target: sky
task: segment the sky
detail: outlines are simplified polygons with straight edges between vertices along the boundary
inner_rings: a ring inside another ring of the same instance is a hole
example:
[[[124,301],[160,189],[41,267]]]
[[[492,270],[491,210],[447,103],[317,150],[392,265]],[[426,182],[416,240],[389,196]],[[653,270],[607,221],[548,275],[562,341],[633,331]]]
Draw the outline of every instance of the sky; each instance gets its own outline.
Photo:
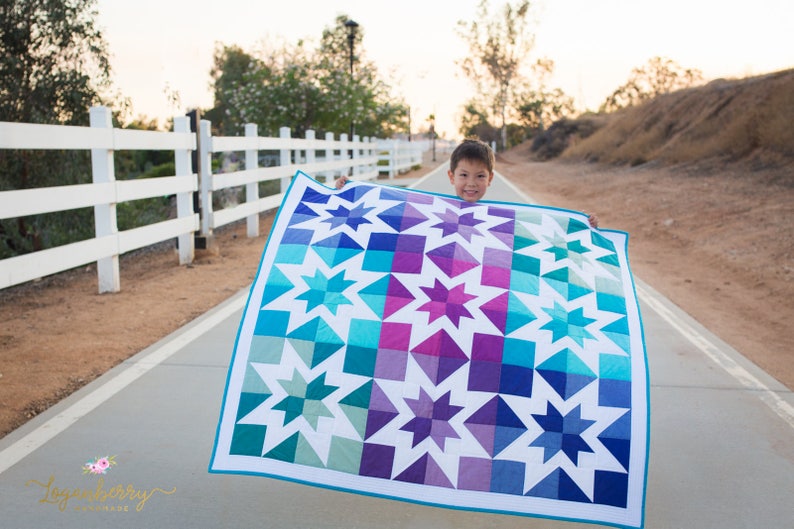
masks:
[[[162,121],[196,107],[212,107],[210,72],[215,44],[236,45],[250,53],[264,42],[284,41],[293,44],[302,39],[317,44],[324,28],[332,27],[341,13],[358,22],[365,36],[356,53],[375,63],[395,95],[401,95],[411,108],[413,132],[427,127],[427,117],[436,116],[436,131],[448,138],[456,138],[462,105],[475,93],[472,85],[461,73],[457,64],[469,50],[456,31],[457,21],[474,21],[479,0],[286,0],[189,0],[98,0],[98,24],[108,42],[116,89],[131,101],[133,116],[142,115]],[[575,100],[578,110],[596,110],[608,95],[628,80],[632,70],[657,56],[671,59],[682,67],[700,69],[705,79],[742,78],[794,67],[794,3],[789,0],[535,0],[532,13],[535,43],[530,60],[544,58],[553,60],[556,67],[547,87],[560,88]],[[503,0],[490,0],[492,10],[504,4]]]

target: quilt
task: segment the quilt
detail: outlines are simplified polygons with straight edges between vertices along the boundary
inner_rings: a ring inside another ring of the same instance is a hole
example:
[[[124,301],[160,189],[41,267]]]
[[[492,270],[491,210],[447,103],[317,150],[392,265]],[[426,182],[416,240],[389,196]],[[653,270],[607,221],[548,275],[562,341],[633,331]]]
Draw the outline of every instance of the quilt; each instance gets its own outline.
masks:
[[[336,489],[443,507],[593,522],[623,527],[643,526],[648,444],[648,381],[641,319],[627,256],[628,233],[590,228],[583,213],[547,207],[499,202],[466,203],[454,197],[363,182],[351,182],[341,190],[328,188],[300,171],[294,178],[275,219],[241,321],[230,365],[209,472],[254,474]]]

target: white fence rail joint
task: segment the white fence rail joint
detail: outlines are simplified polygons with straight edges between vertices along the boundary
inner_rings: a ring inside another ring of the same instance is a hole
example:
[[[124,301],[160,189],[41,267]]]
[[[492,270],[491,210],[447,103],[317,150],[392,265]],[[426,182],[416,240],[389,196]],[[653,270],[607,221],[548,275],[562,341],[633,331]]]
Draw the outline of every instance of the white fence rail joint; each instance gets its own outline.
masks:
[[[188,116],[174,117],[174,132],[116,129],[112,127],[110,109],[95,106],[90,111],[90,127],[83,127],[0,122],[0,149],[37,150],[87,150],[91,151],[92,183],[20,190],[0,191],[0,220],[87,207],[94,207],[94,238],[0,260],[0,289],[96,262],[99,293],[120,291],[119,256],[126,252],[176,238],[180,264],[189,264],[194,258],[196,235],[211,237],[214,229],[246,218],[248,237],[259,236],[259,214],[279,207],[291,179],[298,170],[329,182],[344,174],[360,180],[373,180],[384,174],[391,178],[422,163],[422,154],[430,148],[429,143],[340,136],[337,141],[331,133],[318,140],[310,129],[304,139],[292,138],[289,128],[282,128],[278,137],[260,137],[255,124],[246,124],[244,137],[212,136],[209,121],[201,121],[196,133],[191,132]],[[175,175],[135,180],[116,180],[113,152],[118,150],[166,150],[174,152]],[[119,232],[116,211],[117,204],[140,199],[171,195],[176,196],[176,218]],[[229,194],[239,188],[243,200],[214,209],[212,193]],[[242,168],[229,165],[213,171],[212,158],[229,158],[242,152]],[[260,184],[278,180],[277,191],[260,197]],[[194,193],[198,193],[199,212],[194,211]],[[197,152],[198,166],[194,173],[192,157]],[[272,153],[266,160],[275,164],[260,164],[266,153]]]

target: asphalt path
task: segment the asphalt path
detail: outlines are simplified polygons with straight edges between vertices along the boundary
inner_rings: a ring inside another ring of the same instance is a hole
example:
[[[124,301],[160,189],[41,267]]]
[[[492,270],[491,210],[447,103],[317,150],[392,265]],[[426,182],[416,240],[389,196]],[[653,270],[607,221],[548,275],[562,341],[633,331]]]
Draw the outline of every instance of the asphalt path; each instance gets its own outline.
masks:
[[[590,524],[445,509],[325,489],[254,476],[207,473],[232,349],[247,295],[246,289],[166,338],[144,350],[0,440],[0,526],[11,529],[51,527],[89,529],[94,527],[197,528],[495,528],[591,528]],[[794,394],[635,276],[643,319],[650,376],[651,434],[646,513],[646,528],[794,528]],[[531,201],[498,174],[487,198],[508,201]],[[419,189],[450,193],[444,166],[415,183]],[[110,455],[115,463],[101,477],[83,473],[83,464]]]

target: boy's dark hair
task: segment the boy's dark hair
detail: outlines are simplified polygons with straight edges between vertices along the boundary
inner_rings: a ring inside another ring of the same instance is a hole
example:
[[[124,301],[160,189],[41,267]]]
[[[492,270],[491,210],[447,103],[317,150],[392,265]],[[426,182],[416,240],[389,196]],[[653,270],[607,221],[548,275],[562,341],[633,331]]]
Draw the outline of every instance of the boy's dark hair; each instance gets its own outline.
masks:
[[[451,155],[450,160],[450,170],[454,172],[458,164],[462,160],[470,160],[482,162],[488,168],[489,172],[493,172],[495,164],[495,156],[493,151],[489,145],[478,139],[471,139],[466,139],[457,146]]]

